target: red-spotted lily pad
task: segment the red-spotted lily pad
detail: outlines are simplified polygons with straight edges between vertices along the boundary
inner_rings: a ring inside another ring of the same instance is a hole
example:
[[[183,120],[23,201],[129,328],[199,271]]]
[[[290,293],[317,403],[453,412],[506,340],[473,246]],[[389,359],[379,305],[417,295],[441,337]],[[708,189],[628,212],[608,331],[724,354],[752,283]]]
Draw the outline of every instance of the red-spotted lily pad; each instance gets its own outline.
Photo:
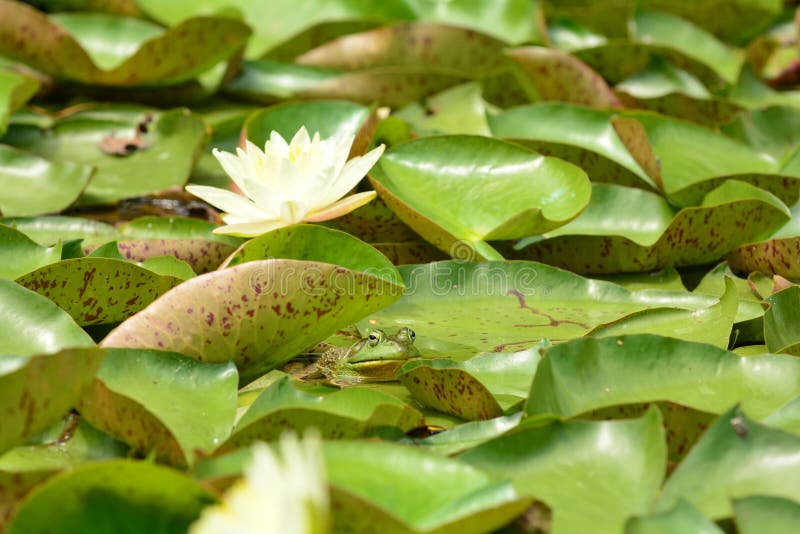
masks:
[[[205,362],[235,361],[244,382],[249,381],[284,362],[345,326],[389,304],[401,296],[403,288],[380,277],[324,263],[277,259],[250,262],[190,279],[169,291],[149,306],[123,323],[108,335],[102,343],[107,347],[148,348],[178,352]]]
[[[648,513],[663,481],[666,464],[665,434],[659,410],[653,406],[642,418],[616,421],[591,422],[581,421],[572,422],[525,420],[505,434],[480,445],[461,455],[459,459],[501,478],[510,478],[518,492],[544,501],[553,512],[551,527],[553,532],[620,532],[628,516]]]
[[[770,306],[764,314],[764,337],[770,352],[791,354],[800,357],[800,286],[791,286],[765,299]]]
[[[208,454],[218,447],[229,435],[236,415],[238,376],[234,364],[206,364],[174,353],[140,350],[110,349],[91,389],[82,399],[79,408],[82,414],[91,424],[143,453],[153,452],[158,458],[176,465],[192,464],[196,454]]]
[[[181,279],[174,276],[164,276],[130,262],[107,258],[79,258],[52,263],[28,273],[17,279],[17,283],[34,291],[54,302],[70,314],[78,324],[83,325],[116,323],[128,318],[148,305],[159,296],[180,283]]]
[[[421,359],[409,362],[398,371],[398,378],[409,391],[415,400],[438,411],[454,415],[467,420],[489,419],[500,415],[516,406],[527,397],[540,357],[539,349],[548,346],[546,341],[538,347],[514,353],[486,353],[462,362],[440,359]]]
[[[418,410],[390,395],[370,388],[347,388],[343,389],[306,385],[284,377],[263,390],[252,402],[238,421],[228,441],[219,449],[224,451],[233,447],[246,446],[257,440],[276,440],[287,428],[301,433],[305,428],[316,427],[326,439],[346,439],[367,436],[394,426],[402,433],[425,424],[423,417]]]
[[[645,272],[671,266],[695,265],[715,261],[741,244],[756,241],[770,234],[788,220],[790,212],[778,198],[766,191],[735,179],[724,183],[704,197],[702,205],[676,210],[661,196],[643,190],[595,183],[589,207],[575,220],[540,237],[523,240],[514,247],[499,249],[507,257],[541,261],[578,272],[605,274],[624,272]]]
[[[521,496],[509,481],[496,479],[484,472],[453,459],[442,457],[426,451],[390,443],[353,442],[327,442],[324,449],[326,469],[332,489],[333,523],[345,531],[363,533],[374,531],[375,525],[381,525],[381,531],[395,532],[457,534],[475,534],[493,531],[509,522],[530,504],[530,499]],[[441,480],[447,478],[448,484],[430,484],[431,480]]]
[[[499,255],[484,241],[491,239],[510,239],[543,232],[562,225],[577,216],[589,202],[590,184],[583,170],[557,159],[543,156],[518,146],[495,139],[475,136],[442,136],[420,139],[400,145],[386,153],[370,173],[372,183],[384,201],[403,221],[438,248],[460,259],[500,259]],[[462,257],[457,248],[463,248],[473,257]]]
[[[43,534],[52,530],[55,523],[59,530],[73,532],[93,532],[102,526],[122,524],[136,532],[184,532],[205,506],[215,503],[215,497],[188,476],[170,468],[145,461],[111,460],[85,464],[56,476],[36,488],[19,508],[7,531],[9,534],[36,533]]]
[[[0,6],[0,50],[4,55],[15,58],[53,76],[88,84],[133,86],[175,84],[192,79],[227,59],[244,46],[250,30],[244,23],[231,18],[200,17],[187,19],[168,30],[143,20],[96,13],[66,13],[50,16],[22,3],[3,1]]]
[[[161,112],[145,109],[101,108],[77,112],[55,122],[52,127],[43,128],[27,124],[12,124],[4,138],[4,142],[50,160],[55,164],[95,168],[95,173],[78,201],[80,205],[111,203],[121,199],[149,194],[185,184],[204,141],[205,129],[200,119],[184,108]],[[132,138],[149,115],[153,121],[147,124],[147,133],[141,135],[143,145],[122,156],[109,153],[101,148],[115,140]],[[45,175],[44,190],[59,190],[63,179],[51,173]]]

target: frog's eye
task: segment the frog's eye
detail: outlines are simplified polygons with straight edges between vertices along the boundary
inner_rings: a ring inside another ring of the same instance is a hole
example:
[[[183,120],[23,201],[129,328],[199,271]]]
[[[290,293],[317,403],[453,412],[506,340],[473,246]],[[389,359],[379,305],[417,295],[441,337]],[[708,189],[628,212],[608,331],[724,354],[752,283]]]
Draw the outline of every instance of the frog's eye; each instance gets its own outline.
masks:
[[[374,346],[378,344],[381,340],[383,336],[383,334],[380,330],[376,330],[371,332],[368,336],[368,342],[370,346]]]
[[[415,332],[411,329],[409,329],[411,328],[407,329],[407,334],[410,340],[413,341],[414,341],[416,336]]]

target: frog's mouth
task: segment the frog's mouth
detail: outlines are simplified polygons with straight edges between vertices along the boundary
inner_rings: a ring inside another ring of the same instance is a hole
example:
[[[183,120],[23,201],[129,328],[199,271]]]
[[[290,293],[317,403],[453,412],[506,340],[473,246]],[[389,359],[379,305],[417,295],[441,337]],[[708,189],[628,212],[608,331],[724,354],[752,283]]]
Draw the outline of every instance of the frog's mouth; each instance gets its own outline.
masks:
[[[382,379],[386,381],[391,381],[396,380],[396,372],[402,365],[409,361],[409,358],[399,358],[395,359],[384,359],[359,362],[352,365],[361,377],[369,379]]]

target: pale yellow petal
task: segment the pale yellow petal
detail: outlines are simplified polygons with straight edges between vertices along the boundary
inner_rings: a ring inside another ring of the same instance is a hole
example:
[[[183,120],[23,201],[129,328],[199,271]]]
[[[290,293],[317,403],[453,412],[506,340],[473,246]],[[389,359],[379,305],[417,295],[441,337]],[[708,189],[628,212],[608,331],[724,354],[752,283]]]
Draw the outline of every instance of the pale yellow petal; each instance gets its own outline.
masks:
[[[358,183],[375,164],[384,152],[385,145],[380,145],[363,156],[357,157],[350,160],[345,164],[341,172],[332,183],[326,194],[318,198],[319,205],[315,201],[315,206],[324,206],[330,204],[340,198],[357,185]]]
[[[259,209],[255,204],[245,197],[224,189],[217,188],[209,186],[195,185],[189,185],[185,187],[188,192],[198,197],[221,210],[239,217],[251,220],[261,220],[268,216],[264,211]]]
[[[304,219],[309,222],[319,222],[335,218],[350,212],[372,201],[376,196],[376,191],[369,191],[348,196],[326,207],[308,214]]]
[[[248,196],[250,195],[247,186],[248,173],[250,172],[242,159],[233,154],[214,148],[212,153],[220,163],[224,170],[243,193]]]
[[[213,234],[219,234],[230,235],[242,237],[254,237],[279,228],[290,225],[289,222],[281,220],[264,220],[258,222],[234,224],[221,226],[213,230]]]

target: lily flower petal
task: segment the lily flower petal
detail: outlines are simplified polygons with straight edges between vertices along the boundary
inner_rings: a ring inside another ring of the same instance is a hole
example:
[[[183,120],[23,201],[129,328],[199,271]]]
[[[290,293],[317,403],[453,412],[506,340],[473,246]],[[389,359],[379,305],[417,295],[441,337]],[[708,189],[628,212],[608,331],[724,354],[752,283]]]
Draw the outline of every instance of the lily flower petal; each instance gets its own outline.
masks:
[[[229,235],[241,237],[254,237],[291,224],[283,220],[263,220],[255,222],[230,224],[213,229],[213,234]]]
[[[200,198],[227,213],[234,213],[241,217],[253,220],[260,220],[265,217],[265,213],[261,210],[251,201],[244,197],[233,192],[214,187],[198,185],[190,185],[185,188],[188,192]]]
[[[369,191],[348,196],[318,211],[312,212],[306,215],[305,220],[309,222],[319,222],[329,220],[340,216],[350,212],[372,201],[378,194],[374,191]]]
[[[214,148],[212,153],[222,166],[224,171],[228,174],[243,194],[250,196],[245,183],[248,172],[242,160],[233,154]]]
[[[330,188],[320,200],[320,205],[325,205],[340,198],[356,186],[367,173],[375,164],[381,156],[385,149],[385,145],[380,145],[364,155],[350,160],[346,163],[335,181],[331,183]]]

